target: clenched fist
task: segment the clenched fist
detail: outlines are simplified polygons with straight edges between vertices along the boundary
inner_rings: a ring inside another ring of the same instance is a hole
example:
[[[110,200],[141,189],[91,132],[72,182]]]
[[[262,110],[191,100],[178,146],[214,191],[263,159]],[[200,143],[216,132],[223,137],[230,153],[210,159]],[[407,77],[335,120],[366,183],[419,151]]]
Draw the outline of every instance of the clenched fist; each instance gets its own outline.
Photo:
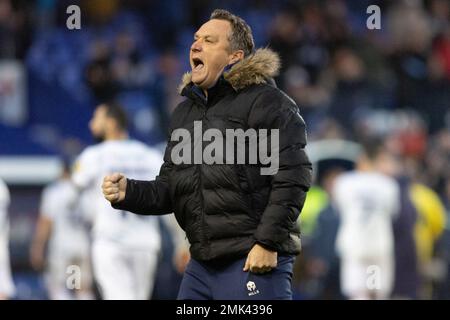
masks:
[[[248,255],[244,266],[243,271],[247,272],[248,271],[255,273],[264,273],[269,272],[273,269],[277,267],[277,257],[278,255],[276,251],[271,251],[265,248],[258,244],[255,244],[250,251]]]
[[[122,174],[118,173],[114,173],[114,174],[104,177],[102,185],[102,190],[105,198],[113,204],[119,202],[123,201],[125,199],[125,195],[127,183],[126,177]]]

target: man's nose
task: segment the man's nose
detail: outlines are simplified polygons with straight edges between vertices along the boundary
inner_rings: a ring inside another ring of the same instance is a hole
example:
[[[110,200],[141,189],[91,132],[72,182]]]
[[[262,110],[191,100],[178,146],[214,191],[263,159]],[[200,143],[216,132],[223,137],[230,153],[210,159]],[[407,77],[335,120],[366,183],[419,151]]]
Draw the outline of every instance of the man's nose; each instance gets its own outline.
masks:
[[[191,47],[191,51],[194,52],[200,52],[202,49],[202,47],[199,41],[198,40],[194,42]]]

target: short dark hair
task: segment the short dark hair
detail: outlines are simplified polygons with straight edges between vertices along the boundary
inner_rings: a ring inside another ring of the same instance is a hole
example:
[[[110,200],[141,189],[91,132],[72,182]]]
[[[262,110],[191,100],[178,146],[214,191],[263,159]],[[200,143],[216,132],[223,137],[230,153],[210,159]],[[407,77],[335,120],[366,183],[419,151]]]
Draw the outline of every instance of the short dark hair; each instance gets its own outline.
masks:
[[[104,107],[106,112],[107,117],[114,119],[116,122],[118,127],[123,130],[126,130],[128,126],[128,121],[127,114],[124,109],[121,105],[115,102],[107,102],[100,105],[100,106]]]
[[[366,137],[362,139],[361,138],[360,143],[362,147],[362,151],[367,158],[373,161],[374,160],[379,156],[386,150],[385,146],[385,142],[383,138],[381,137]]]
[[[245,56],[250,55],[254,50],[254,41],[251,28],[243,19],[233,14],[226,10],[222,9],[215,9],[210,16],[210,20],[214,19],[223,20],[230,22],[231,26],[231,34],[229,38],[230,46],[233,52],[237,50],[243,50]]]

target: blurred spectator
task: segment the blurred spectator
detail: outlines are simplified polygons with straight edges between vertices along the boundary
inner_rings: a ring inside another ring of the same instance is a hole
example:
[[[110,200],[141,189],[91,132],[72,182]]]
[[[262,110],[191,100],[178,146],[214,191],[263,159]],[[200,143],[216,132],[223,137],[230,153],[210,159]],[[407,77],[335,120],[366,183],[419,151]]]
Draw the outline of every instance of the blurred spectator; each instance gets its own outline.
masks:
[[[390,61],[389,69],[395,73],[386,75],[384,82],[389,81],[395,89],[393,107],[398,108],[412,108],[422,115],[432,133],[444,125],[445,117],[439,116],[446,113],[449,107],[447,93],[449,84],[445,80],[445,71],[442,55],[434,54],[432,48],[434,34],[431,32],[429,18],[420,1],[397,1],[388,11],[386,24],[389,36],[384,50]],[[443,42],[436,40],[435,48],[443,46],[438,44]],[[435,32],[440,35],[444,29]],[[409,36],[414,33],[414,37]]]
[[[114,42],[111,65],[113,77],[121,87],[122,90],[140,88],[144,86],[148,83],[150,74],[149,65],[145,63],[137,47],[135,38],[127,31],[123,31],[115,36]]]
[[[361,58],[349,47],[341,47],[334,52],[333,61],[333,73],[335,80],[334,89],[332,94],[331,101],[329,108],[330,115],[345,127],[351,130],[358,112],[376,107],[374,91],[368,81],[365,66]]]
[[[92,48],[92,58],[86,69],[86,80],[94,95],[98,101],[111,101],[116,97],[118,90],[118,86],[112,75],[111,64],[112,55],[109,48],[106,43],[105,43],[100,40],[93,43]]]
[[[151,88],[152,94],[155,98],[155,102],[158,113],[159,126],[163,133],[168,126],[169,116],[181,100],[181,97],[176,89],[179,85],[181,70],[181,64],[177,55],[171,50],[167,50],[161,54],[158,60],[154,85]]]
[[[445,0],[432,0],[428,2],[428,8],[430,15],[429,19],[432,29],[433,34],[439,34],[443,32],[448,31],[450,15],[450,5],[449,1]],[[424,3],[427,4],[427,2]]]
[[[11,0],[0,0],[0,59],[9,58],[16,58],[23,59],[29,46],[31,40],[30,35],[30,19],[28,13],[29,2],[21,0],[12,2]]]
[[[91,23],[95,25],[99,25],[106,24],[111,21],[118,12],[120,3],[119,4],[119,0],[111,0],[107,1],[99,0],[81,0],[81,7],[83,8],[83,12],[86,12],[86,17]],[[66,3],[61,5],[66,7],[71,4]]]
[[[445,187],[446,179],[450,170],[450,130],[440,130],[434,137],[434,139],[430,139],[426,153],[424,153],[424,162],[423,164],[428,170],[419,173],[419,179],[434,190],[442,194],[445,194]]]

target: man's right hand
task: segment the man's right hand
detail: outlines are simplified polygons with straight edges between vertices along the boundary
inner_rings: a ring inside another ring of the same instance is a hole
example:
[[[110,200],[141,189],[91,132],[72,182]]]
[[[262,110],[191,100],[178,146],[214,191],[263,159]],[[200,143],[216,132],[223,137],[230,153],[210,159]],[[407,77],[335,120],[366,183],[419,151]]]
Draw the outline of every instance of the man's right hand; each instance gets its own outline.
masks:
[[[114,174],[104,177],[102,186],[102,190],[105,198],[113,204],[123,201],[125,197],[127,182],[127,178],[122,174],[118,173],[114,173]]]

